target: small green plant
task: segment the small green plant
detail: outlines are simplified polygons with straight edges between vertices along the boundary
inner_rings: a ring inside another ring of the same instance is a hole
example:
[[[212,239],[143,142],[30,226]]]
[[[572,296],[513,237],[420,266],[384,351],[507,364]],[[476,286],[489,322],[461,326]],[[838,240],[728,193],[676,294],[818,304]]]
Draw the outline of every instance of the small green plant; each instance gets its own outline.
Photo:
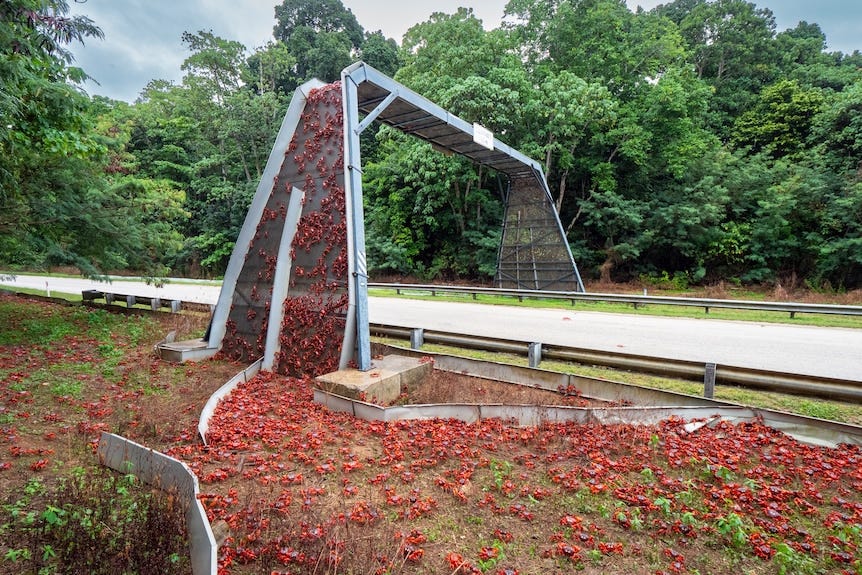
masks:
[[[816,561],[812,558],[796,551],[791,546],[784,542],[781,542],[775,545],[775,554],[772,561],[777,565],[779,575],[795,574],[806,575],[812,575],[818,571],[817,565]]]
[[[133,347],[139,345],[144,335],[145,331],[143,320],[137,320],[139,321],[132,322],[128,324],[127,329],[128,335],[130,339],[130,343]]]
[[[685,525],[693,526],[696,527],[700,525],[700,522],[694,513],[687,511],[681,515],[681,522]]]
[[[103,359],[101,367],[102,374],[109,378],[113,374],[115,369],[122,359],[124,355],[124,351],[116,346],[112,343],[105,343],[98,346],[97,351],[102,359]]]
[[[83,387],[83,382],[78,380],[70,379],[62,379],[55,382],[51,387],[51,393],[57,397],[70,397],[80,399],[82,395]]]
[[[720,517],[716,519],[716,531],[730,540],[731,545],[735,548],[742,548],[748,543],[748,535],[743,521],[736,513],[731,513],[724,517]]]
[[[713,472],[715,476],[725,482],[733,482],[736,478],[735,474],[729,469],[723,466],[719,466],[715,468]]]
[[[640,508],[635,508],[631,510],[630,519],[630,523],[632,531],[640,531],[644,524],[641,514]]]
[[[759,489],[759,485],[755,479],[751,478],[746,478],[741,482],[745,487],[753,491],[757,491]]]
[[[9,498],[3,506],[8,521],[0,526],[6,543],[0,544],[0,563],[14,563],[16,572],[41,573],[69,572],[70,566],[91,574],[135,573],[139,575],[162,573],[188,573],[190,569],[184,510],[172,495],[161,495],[146,488],[131,474],[121,475],[102,469],[90,471],[77,468],[49,489],[37,479],[31,479],[18,494]]]
[[[505,545],[499,540],[495,539],[489,547],[483,547],[479,554],[479,558],[477,562],[478,568],[484,573],[490,571],[500,563],[505,560]]]
[[[613,512],[606,503],[600,503],[596,509],[596,510],[603,519],[607,519],[610,518]]]
[[[648,285],[657,289],[683,291],[689,288],[691,284],[691,278],[689,273],[677,271],[671,276],[667,271],[663,271],[659,274],[642,274],[638,277],[642,284]]]
[[[27,549],[10,549],[5,553],[4,558],[5,560],[12,563],[17,563],[20,561],[28,561],[31,557],[31,552]]]
[[[661,510],[664,515],[670,515],[671,511],[672,502],[668,499],[664,497],[659,497],[652,503]]]
[[[505,481],[511,474],[513,468],[512,463],[506,460],[501,461],[496,459],[492,460],[490,465],[494,478],[494,483],[497,489],[501,490]]]

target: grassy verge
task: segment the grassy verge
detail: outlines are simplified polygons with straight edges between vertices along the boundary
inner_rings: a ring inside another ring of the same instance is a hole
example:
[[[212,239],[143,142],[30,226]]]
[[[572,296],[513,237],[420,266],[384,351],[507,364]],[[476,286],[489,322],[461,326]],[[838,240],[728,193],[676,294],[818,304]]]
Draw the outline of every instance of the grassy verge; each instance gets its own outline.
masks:
[[[85,572],[95,574],[134,573],[138,575],[191,572],[188,540],[183,509],[174,495],[163,496],[141,484],[132,474],[121,476],[105,469],[74,468],[71,475],[49,486],[39,477],[31,477],[20,491],[9,494],[2,505],[8,521],[0,525],[0,531],[8,543],[1,561],[3,565],[29,573]]]
[[[0,286],[0,292],[4,292],[10,294],[20,293],[29,295],[46,296],[46,292],[44,289],[24,288],[9,286]],[[70,293],[51,290],[50,293],[50,297],[54,298],[63,299],[72,302],[78,302],[82,301],[82,295],[80,292],[76,293]]]
[[[862,425],[862,405],[809,398],[785,394],[752,390],[729,386],[715,386],[715,399],[753,407],[775,410],[851,424]],[[609,368],[556,361],[543,361],[541,367],[547,370],[578,375],[702,397],[703,385],[696,382],[635,373]],[[511,354],[488,352],[441,345],[426,344],[421,348],[425,351],[520,366],[528,366],[527,357]],[[405,347],[406,343],[402,340],[374,337],[374,341],[388,345]]]
[[[827,327],[838,327],[862,329],[862,316],[838,316],[819,314],[797,314],[791,319],[788,314],[755,310],[711,309],[707,315],[703,308],[669,305],[640,305],[636,308],[629,304],[602,302],[578,302],[573,305],[554,299],[525,299],[519,302],[518,298],[489,295],[477,295],[475,299],[469,295],[445,293],[434,296],[416,293],[398,294],[393,290],[379,289],[370,289],[368,295],[391,298],[416,299],[430,301],[448,301],[512,306],[542,309],[565,309],[569,310],[671,317],[680,317],[700,319],[713,319]]]
[[[151,346],[168,330],[204,329],[194,315],[146,314],[142,317],[0,296],[0,425],[5,457],[0,467],[0,573],[182,573],[184,553],[160,538],[180,533],[159,514],[148,521],[143,508],[159,502],[176,510],[172,497],[149,499],[150,490],[127,476],[98,468],[91,448],[102,430],[113,431],[184,460],[200,477],[202,505],[227,536],[218,550],[222,575],[372,573],[392,575],[574,573],[624,575],[635,573],[744,573],[754,575],[785,573],[862,573],[862,505],[854,482],[859,482],[859,446],[844,445],[831,449],[803,445],[756,422],[738,426],[726,421],[689,433],[675,419],[651,426],[548,423],[538,427],[514,427],[499,419],[467,423],[452,420],[362,421],[314,403],[309,381],[264,374],[244,383],[224,399],[211,422],[208,447],[197,439],[197,415],[211,393],[242,366],[216,361],[173,366],[155,358]],[[84,552],[75,559],[61,560],[77,541]],[[137,563],[134,554],[150,549]]]
[[[46,297],[45,290],[26,288],[21,288],[9,289],[0,285],[0,293],[4,293],[12,295],[17,293],[31,295]],[[83,302],[82,293],[70,293],[51,290],[50,297],[75,303]],[[152,311],[150,304],[140,303],[128,308],[124,299],[118,299],[111,305],[123,309],[134,309]],[[106,305],[103,299],[96,304],[102,305]],[[167,313],[167,308],[162,308],[163,312]],[[189,307],[193,307],[196,305],[192,303]],[[182,313],[188,310],[182,310]]]
[[[0,470],[0,575],[27,573],[127,573],[136,575],[191,572],[182,506],[177,497],[140,484],[135,478],[102,468],[93,452],[102,430],[117,433],[159,450],[180,435],[195,437],[196,414],[212,392],[238,369],[234,366],[216,364],[179,366],[160,361],[153,353],[153,345],[169,331],[185,334],[202,332],[206,322],[197,314],[122,314],[100,309],[13,297],[0,292],[0,441],[3,445]]]

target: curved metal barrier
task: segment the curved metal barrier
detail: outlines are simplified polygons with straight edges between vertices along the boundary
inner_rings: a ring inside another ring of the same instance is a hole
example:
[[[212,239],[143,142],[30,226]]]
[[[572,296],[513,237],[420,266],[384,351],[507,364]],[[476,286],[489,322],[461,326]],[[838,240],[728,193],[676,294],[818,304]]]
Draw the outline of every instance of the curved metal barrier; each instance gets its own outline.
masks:
[[[261,368],[262,362],[262,358],[256,361],[247,368],[241,371],[222,386],[214,393],[210,397],[201,412],[199,419],[198,429],[202,442],[207,446],[207,441],[206,437],[209,427],[209,423],[213,415],[219,401],[230,394],[240,383],[244,383],[255,377]]]
[[[142,481],[161,489],[176,492],[186,506],[186,519],[189,538],[192,571],[194,575],[217,575],[217,545],[206,512],[197,497],[199,492],[198,479],[185,463],[115,434],[103,433],[98,446],[98,453],[101,464],[123,473],[132,473]]]
[[[451,417],[470,422],[485,418],[515,419],[521,425],[535,425],[545,422],[571,421],[581,423],[611,424],[615,423],[652,424],[672,416],[678,416],[687,420],[718,417],[734,421],[748,421],[756,419],[801,441],[814,445],[833,446],[843,443],[862,445],[862,427],[804,416],[745,406],[629,384],[520,366],[421,352],[433,357],[435,368],[464,375],[555,391],[561,387],[573,386],[581,392],[583,397],[609,401],[630,400],[637,406],[579,408],[573,407],[488,404],[443,404],[385,407],[340,396],[315,388],[315,401],[331,409],[349,413],[366,420],[391,421],[402,419],[443,418]],[[393,353],[420,354],[416,351],[378,345],[374,353]]]

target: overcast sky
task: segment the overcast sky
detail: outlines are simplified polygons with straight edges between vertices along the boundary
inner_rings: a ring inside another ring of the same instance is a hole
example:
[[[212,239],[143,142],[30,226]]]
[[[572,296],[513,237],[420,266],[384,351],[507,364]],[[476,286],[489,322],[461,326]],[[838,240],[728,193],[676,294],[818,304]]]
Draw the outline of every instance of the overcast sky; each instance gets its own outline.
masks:
[[[97,80],[99,85],[88,83],[86,87],[89,93],[132,102],[151,79],[181,80],[180,64],[188,56],[180,40],[183,31],[211,30],[218,36],[243,43],[250,51],[265,44],[272,39],[275,0],[75,0],[69,3],[73,13],[88,15],[104,32],[105,40],[88,40],[85,46],[72,46],[77,64]],[[407,28],[428,19],[432,12],[452,13],[460,6],[472,6],[477,17],[490,29],[500,25],[506,0],[400,0],[342,0],[343,4],[353,11],[362,27],[368,31],[382,30],[385,36],[400,41]],[[756,0],[756,5],[773,10],[779,31],[794,26],[801,20],[819,24],[826,35],[829,49],[849,53],[862,48],[862,0]],[[626,0],[632,9],[639,5],[648,10],[663,0]]]

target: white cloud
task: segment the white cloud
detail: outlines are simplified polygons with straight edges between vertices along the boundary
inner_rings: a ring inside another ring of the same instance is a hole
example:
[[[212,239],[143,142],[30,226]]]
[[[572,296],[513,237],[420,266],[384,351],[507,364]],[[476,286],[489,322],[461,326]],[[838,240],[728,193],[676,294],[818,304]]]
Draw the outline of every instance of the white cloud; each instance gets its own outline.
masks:
[[[72,46],[79,66],[101,83],[101,87],[88,85],[89,92],[129,101],[133,101],[151,79],[181,80],[180,64],[188,56],[181,42],[182,31],[211,30],[220,37],[241,42],[250,50],[263,46],[272,38],[275,0],[87,0],[69,3],[73,13],[88,15],[105,32],[105,41],[89,40],[84,47]],[[460,6],[473,4],[475,14],[489,29],[499,26],[507,0],[437,0],[431,1],[342,0],[345,7],[351,9],[364,29],[371,31],[382,30],[385,35],[400,41],[407,29],[428,19],[433,12],[453,13]],[[770,0],[757,2],[761,7],[772,3],[779,30],[795,26],[799,20],[818,23],[826,34],[830,49],[849,52],[862,47],[858,32],[862,24],[862,3],[843,0]],[[639,5],[648,10],[660,4],[662,0],[626,0],[632,10]]]

